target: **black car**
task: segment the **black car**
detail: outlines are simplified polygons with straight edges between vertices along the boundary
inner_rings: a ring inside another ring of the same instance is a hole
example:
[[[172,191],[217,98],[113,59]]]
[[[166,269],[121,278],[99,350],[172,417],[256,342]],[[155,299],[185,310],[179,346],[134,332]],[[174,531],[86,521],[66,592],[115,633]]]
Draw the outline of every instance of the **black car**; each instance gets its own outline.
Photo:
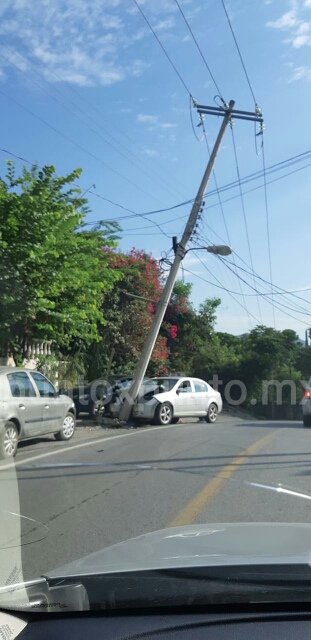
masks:
[[[106,411],[104,412],[109,414],[109,404],[114,403],[120,390],[129,384],[133,380],[133,376],[127,375],[108,376],[107,380],[103,379],[97,379],[92,382],[82,384],[78,387],[73,388],[70,394],[72,397],[75,404],[77,417],[81,413],[88,413],[91,419],[95,418],[96,411],[96,406],[100,401],[104,402]]]

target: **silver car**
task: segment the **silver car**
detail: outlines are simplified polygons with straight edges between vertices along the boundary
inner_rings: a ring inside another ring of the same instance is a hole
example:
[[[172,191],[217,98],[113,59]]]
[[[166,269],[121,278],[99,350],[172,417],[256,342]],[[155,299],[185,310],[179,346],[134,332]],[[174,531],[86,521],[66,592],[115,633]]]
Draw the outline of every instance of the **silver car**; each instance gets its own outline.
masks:
[[[152,421],[157,424],[165,425],[178,422],[179,418],[186,417],[204,417],[207,422],[213,423],[216,421],[218,413],[222,411],[223,402],[219,392],[214,390],[209,384],[202,380],[196,378],[184,377],[163,377],[150,379],[143,385],[138,399],[133,409],[133,417],[137,419],[142,419]]]
[[[13,367],[0,367],[0,459],[6,459],[15,456],[19,441],[49,434],[54,434],[57,440],[68,440],[73,436],[75,429],[75,407],[72,399],[65,395],[60,395],[50,381],[39,372]]]

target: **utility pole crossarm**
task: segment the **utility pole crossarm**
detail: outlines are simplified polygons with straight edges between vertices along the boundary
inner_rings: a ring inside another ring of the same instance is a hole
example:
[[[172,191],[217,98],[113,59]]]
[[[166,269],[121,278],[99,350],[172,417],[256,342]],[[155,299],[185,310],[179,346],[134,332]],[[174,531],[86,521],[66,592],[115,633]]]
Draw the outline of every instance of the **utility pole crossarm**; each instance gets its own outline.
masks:
[[[137,397],[149,363],[173,290],[180,265],[185,255],[187,244],[194,230],[205,191],[210,177],[212,173],[217,155],[227,126],[231,118],[232,111],[235,103],[232,99],[229,104],[222,109],[220,114],[223,118],[219,132],[202,179],[197,195],[192,207],[181,241],[176,247],[176,251],[174,260],[160,299],[156,309],[152,324],[150,329],[136,369],[133,383],[123,403],[120,413],[120,420],[128,421],[131,413],[132,407]]]
[[[260,108],[256,106],[256,110],[254,112],[231,109],[231,118],[234,119],[234,118],[257,122],[261,124],[264,122]],[[201,116],[206,114],[211,115],[223,116],[227,110],[225,106],[218,106],[216,107],[212,106],[196,105],[197,111]]]

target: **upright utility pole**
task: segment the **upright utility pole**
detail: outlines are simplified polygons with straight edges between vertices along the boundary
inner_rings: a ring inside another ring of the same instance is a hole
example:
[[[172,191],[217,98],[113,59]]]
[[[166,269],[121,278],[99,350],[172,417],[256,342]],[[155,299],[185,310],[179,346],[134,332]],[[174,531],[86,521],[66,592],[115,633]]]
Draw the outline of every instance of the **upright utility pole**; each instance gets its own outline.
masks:
[[[120,415],[120,419],[126,421],[129,419],[133,403],[138,394],[148,366],[168,304],[170,300],[177,275],[180,265],[186,253],[186,246],[193,232],[206,188],[213,169],[218,152],[227,126],[230,120],[235,101],[231,100],[227,108],[222,112],[224,117],[213,149],[211,154],[187,223],[180,243],[177,245],[175,258],[165,285],[163,292],[156,309],[155,315],[135,372],[134,381],[121,408]]]

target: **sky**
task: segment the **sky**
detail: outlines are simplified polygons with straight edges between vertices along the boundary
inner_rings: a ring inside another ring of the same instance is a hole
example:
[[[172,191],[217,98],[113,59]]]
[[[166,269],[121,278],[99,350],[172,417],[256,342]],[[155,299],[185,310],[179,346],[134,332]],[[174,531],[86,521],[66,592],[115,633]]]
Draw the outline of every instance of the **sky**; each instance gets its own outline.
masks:
[[[191,123],[189,91],[200,104],[213,105],[217,90],[174,0],[137,0],[183,80],[179,78],[132,0],[42,0],[35,5],[29,0],[2,0],[0,7],[0,63],[1,139],[0,176],[4,175],[8,152],[40,165],[53,164],[61,176],[80,166],[83,170],[79,183],[89,200],[88,222],[116,218],[121,226],[120,246],[125,252],[135,246],[157,257],[172,255],[172,235],[180,239],[190,208],[190,204],[145,217],[134,216],[101,198],[106,198],[138,214],[171,207],[195,197],[208,159],[207,150],[196,111],[191,109],[196,138]],[[303,338],[307,327],[311,325],[311,286],[308,274],[309,246],[308,209],[311,191],[311,169],[306,161],[267,176],[267,210],[262,177],[242,187],[244,192],[259,187],[240,198],[238,185],[222,193],[223,213],[220,207],[213,176],[209,184],[201,219],[179,276],[193,283],[192,299],[196,308],[208,297],[220,297],[222,301],[217,320],[217,329],[239,335],[262,323],[280,330],[292,328]],[[266,168],[307,151],[311,147],[309,118],[311,91],[311,0],[228,0],[226,5],[257,103],[261,107],[265,123],[264,142]],[[254,101],[220,0],[179,0],[182,8],[224,99],[235,99],[235,109],[254,111]],[[263,170],[261,136],[256,137],[258,155],[255,146],[254,123],[235,119],[233,130],[240,178]],[[228,128],[214,168],[217,184],[221,187],[237,180],[232,131]],[[229,268],[213,255],[192,249],[218,243],[231,245],[235,262]],[[270,293],[270,271],[268,236],[270,240],[272,282],[284,291],[297,291],[302,300],[291,296],[257,297],[255,289]],[[206,115],[205,125],[209,146],[213,146],[220,124],[219,117]],[[269,184],[272,180],[299,168],[297,172]],[[254,279],[247,273],[252,269],[264,280]],[[18,170],[24,163],[16,159]]]

